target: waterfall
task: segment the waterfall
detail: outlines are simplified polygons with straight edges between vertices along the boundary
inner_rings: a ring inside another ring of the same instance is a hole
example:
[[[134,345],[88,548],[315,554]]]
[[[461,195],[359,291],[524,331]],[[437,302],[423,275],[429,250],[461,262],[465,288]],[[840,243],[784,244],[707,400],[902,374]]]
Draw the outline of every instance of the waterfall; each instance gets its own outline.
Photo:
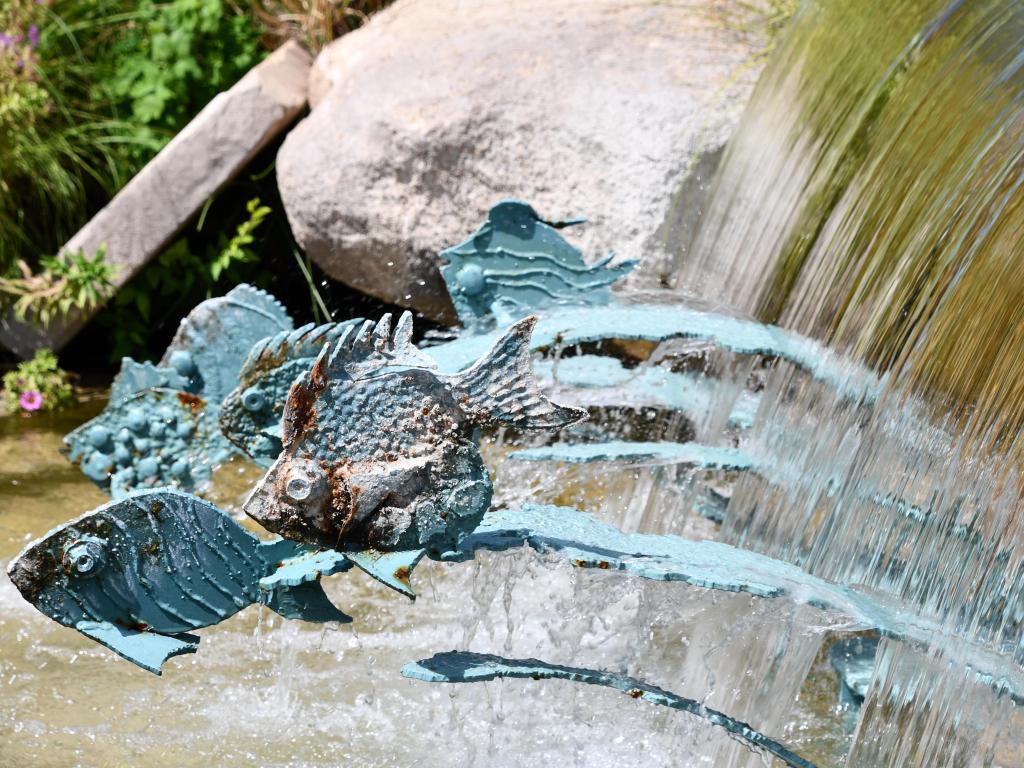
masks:
[[[1007,721],[1012,704],[989,685],[977,685],[955,660],[958,638],[968,638],[1015,664],[1023,663],[1024,487],[1020,473],[1024,416],[1024,107],[1024,5],[1003,0],[921,0],[884,4],[858,0],[803,2],[765,70],[718,170],[702,220],[674,266],[675,290],[824,341],[854,366],[865,366],[884,377],[883,395],[873,402],[844,400],[787,363],[775,365],[750,432],[747,449],[773,462],[776,472],[742,477],[727,509],[722,539],[766,553],[941,620],[948,631],[927,650],[885,645],[850,754],[851,765],[1003,765],[991,740],[999,728],[979,725],[978,712],[1001,712],[991,722]]]

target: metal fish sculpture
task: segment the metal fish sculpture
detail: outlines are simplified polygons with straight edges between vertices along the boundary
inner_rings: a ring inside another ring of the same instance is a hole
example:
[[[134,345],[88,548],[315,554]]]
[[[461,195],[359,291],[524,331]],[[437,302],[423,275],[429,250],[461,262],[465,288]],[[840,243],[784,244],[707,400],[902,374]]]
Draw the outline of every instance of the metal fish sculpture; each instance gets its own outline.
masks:
[[[93,481],[116,498],[133,489],[168,484],[190,490],[208,480],[210,466],[226,459],[234,449],[218,429],[218,413],[222,400],[234,387],[249,350],[259,340],[292,328],[292,320],[274,296],[243,283],[225,295],[202,302],[182,320],[177,333],[158,364],[138,363],[126,357],[112,387],[110,401],[102,413],[64,437],[67,455]],[[195,424],[189,433],[181,426],[183,410],[193,422],[201,417],[204,429]]]
[[[724,730],[752,750],[781,761],[791,768],[815,768],[815,765],[778,741],[767,736],[746,723],[717,710],[707,707],[705,702],[678,695],[635,678],[600,670],[552,664],[535,659],[510,659],[488,654],[452,651],[405,665],[400,673],[406,678],[436,683],[467,683],[491,681],[497,679],[557,679],[604,687],[625,693],[632,698],[690,714]]]
[[[610,286],[631,271],[639,262],[627,261],[611,265],[612,254],[592,265],[586,264],[580,251],[565,240],[557,230],[580,223],[585,220],[546,221],[527,203],[517,200],[504,200],[491,207],[487,221],[467,241],[442,251],[440,255],[445,264],[440,270],[460,320],[470,330],[477,331],[506,324],[533,312],[554,305],[599,305],[608,303],[611,297]]]
[[[78,464],[83,474],[110,493],[113,498],[121,498],[132,490],[173,485],[189,488],[206,483],[211,476],[211,445],[215,443],[216,424],[209,423],[206,401],[199,396],[175,389],[152,387],[109,404],[102,413],[64,438],[70,446],[69,458]]]
[[[207,502],[183,492],[169,489],[132,493],[120,500],[112,501],[52,531],[27,546],[7,568],[11,580],[28,602],[54,621],[73,628],[143,668],[158,674],[167,657],[195,652],[200,638],[187,633],[220,622],[253,603],[263,604],[285,617],[317,622],[352,620],[329,602],[317,579],[351,567],[338,552],[317,552],[287,540],[262,542],[225,513]]]
[[[298,377],[309,370],[324,347],[333,343],[350,327],[363,325],[364,319],[357,319],[317,326],[309,324],[292,331],[285,331],[257,342],[251,350],[238,376],[238,386],[225,398],[220,410],[220,430],[233,444],[261,466],[268,468],[282,451],[281,420],[289,389]]]
[[[532,376],[529,343],[535,318],[527,318],[513,325],[474,366],[456,375],[437,374],[433,360],[412,344],[412,314],[404,313],[392,333],[390,316],[345,331],[336,343],[322,351],[312,368],[292,385],[283,416],[283,452],[244,504],[244,511],[268,529],[290,539],[342,551],[351,561],[392,588],[412,596],[409,571],[426,552],[435,557],[456,550],[461,539],[476,528],[490,504],[492,487],[478,449],[476,431],[482,425],[499,425],[525,429],[557,429],[585,418],[586,411],[554,405],[543,396]]]

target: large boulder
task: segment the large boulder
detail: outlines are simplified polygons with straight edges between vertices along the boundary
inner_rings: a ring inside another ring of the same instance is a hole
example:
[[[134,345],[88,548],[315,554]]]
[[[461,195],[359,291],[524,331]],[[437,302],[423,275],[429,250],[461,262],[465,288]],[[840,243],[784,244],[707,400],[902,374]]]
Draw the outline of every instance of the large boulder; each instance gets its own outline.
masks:
[[[506,196],[527,199],[545,217],[588,216],[577,242],[591,260],[614,250],[621,257],[642,259],[638,280],[655,280],[668,245],[677,242],[688,217],[672,201],[695,207],[695,174],[707,175],[736,122],[753,80],[751,43],[718,21],[713,0],[684,4],[636,0],[400,0],[363,28],[326,48],[313,65],[310,84],[311,114],[289,134],[277,158],[278,183],[296,240],[330,276],[387,301],[412,307],[434,318],[450,320],[454,315],[438,271],[438,252],[474,230],[494,202]]]

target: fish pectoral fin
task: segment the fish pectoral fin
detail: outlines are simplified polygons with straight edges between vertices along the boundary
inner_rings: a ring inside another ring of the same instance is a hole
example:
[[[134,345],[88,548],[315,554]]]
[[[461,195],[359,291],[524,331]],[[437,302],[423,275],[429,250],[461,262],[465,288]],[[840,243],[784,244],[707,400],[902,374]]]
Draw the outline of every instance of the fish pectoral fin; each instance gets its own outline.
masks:
[[[318,581],[321,577],[328,576],[350,569],[352,565],[344,555],[333,550],[309,550],[283,557],[272,572],[259,581],[260,588],[268,592],[278,588],[298,586],[305,583]],[[280,542],[272,542],[263,545],[267,550],[267,555],[273,556],[276,550],[286,551],[286,547],[277,547],[283,542],[293,544],[284,539]]]
[[[78,631],[103,645],[129,661],[157,675],[161,675],[162,664],[170,657],[197,652],[199,640],[197,636],[183,633],[174,636],[125,628],[106,622],[80,621],[74,626]]]
[[[423,549],[389,552],[381,552],[374,550],[366,550],[358,552],[346,552],[345,556],[358,567],[387,586],[415,600],[415,595],[411,583],[412,570],[425,553]]]
[[[283,617],[318,623],[331,622],[350,623],[352,618],[338,609],[325,594],[320,583],[316,581],[309,581],[294,586],[280,585],[268,591],[262,591],[264,604]]]

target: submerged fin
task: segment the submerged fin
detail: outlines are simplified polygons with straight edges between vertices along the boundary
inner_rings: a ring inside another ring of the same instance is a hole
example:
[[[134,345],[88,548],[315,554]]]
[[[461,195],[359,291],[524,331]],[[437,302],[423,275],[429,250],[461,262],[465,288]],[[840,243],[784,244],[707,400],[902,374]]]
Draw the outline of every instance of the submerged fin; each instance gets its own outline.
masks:
[[[426,551],[422,549],[391,552],[380,552],[373,550],[366,550],[359,552],[346,552],[345,556],[355,565],[382,583],[415,600],[415,595],[411,583],[411,572]]]
[[[196,652],[198,648],[199,638],[193,635],[183,634],[172,636],[146,631],[140,631],[119,627],[107,622],[80,621],[74,626],[78,631],[103,645],[129,661],[157,675],[161,675],[161,666],[168,658],[183,654]]]
[[[499,339],[484,357],[468,370],[450,380],[463,408],[477,420],[483,423],[527,429],[554,429],[566,426],[586,418],[587,414],[585,410],[554,404],[544,396],[532,373],[530,341],[536,318],[531,316],[517,322]]]
[[[279,586],[269,591],[263,601],[269,608],[285,618],[318,623],[331,622],[350,623],[352,618],[338,609],[328,598],[319,582],[310,581],[294,586]]]

